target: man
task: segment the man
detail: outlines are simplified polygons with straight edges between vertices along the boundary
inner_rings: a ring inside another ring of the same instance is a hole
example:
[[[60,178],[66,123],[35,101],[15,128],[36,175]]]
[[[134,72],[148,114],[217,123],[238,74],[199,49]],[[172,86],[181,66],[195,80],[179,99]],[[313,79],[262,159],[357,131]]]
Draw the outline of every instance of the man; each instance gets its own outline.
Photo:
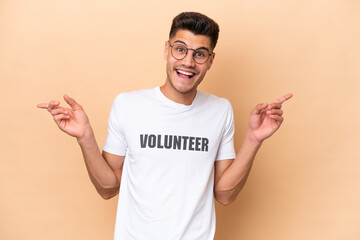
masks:
[[[202,14],[189,12],[183,13],[174,18],[169,37],[165,44],[164,58],[167,62],[167,77],[164,85],[157,88],[124,93],[117,96],[113,104],[109,119],[108,136],[101,155],[88,119],[81,106],[73,99],[65,95],[64,99],[71,106],[70,110],[60,106],[57,100],[37,105],[48,110],[61,130],[76,138],[81,148],[90,178],[99,194],[106,199],[112,198],[119,193],[117,216],[114,239],[206,240],[213,239],[215,230],[215,217],[214,198],[223,205],[228,205],[234,200],[244,185],[248,176],[255,156],[263,141],[274,133],[280,126],[283,120],[281,104],[292,96],[290,93],[270,104],[259,104],[251,112],[247,134],[239,153],[235,155],[233,143],[234,125],[231,104],[225,99],[198,91],[197,87],[211,67],[215,57],[214,49],[218,38],[219,26],[211,19]]]

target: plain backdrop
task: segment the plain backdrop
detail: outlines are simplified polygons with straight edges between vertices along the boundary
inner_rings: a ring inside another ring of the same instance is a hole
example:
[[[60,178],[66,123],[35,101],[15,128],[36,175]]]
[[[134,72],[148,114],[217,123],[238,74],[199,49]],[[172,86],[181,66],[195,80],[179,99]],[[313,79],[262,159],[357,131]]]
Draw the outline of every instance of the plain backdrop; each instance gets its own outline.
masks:
[[[160,86],[166,79],[163,51],[173,17],[183,11],[199,11],[216,20],[220,26],[220,34],[214,64],[199,89],[229,99],[234,109],[236,131],[235,144],[238,151],[245,133],[250,110],[258,103],[270,102],[291,91],[295,96],[283,105],[285,120],[280,130],[264,143],[258,154],[246,186],[232,205],[225,207],[217,204],[217,225],[216,240],[360,240],[360,126],[360,1],[356,0],[259,0],[249,1],[241,0],[219,1],[211,0],[153,1],[33,0],[0,0],[0,99],[1,107],[0,130],[0,240],[112,239],[114,227],[117,198],[105,201],[96,192],[90,181],[76,140],[61,132],[55,125],[48,112],[36,108],[37,103],[58,99],[64,104],[62,97],[65,93],[75,98],[86,110],[96,135],[99,146],[103,146],[107,133],[107,120],[112,101],[119,92]]]

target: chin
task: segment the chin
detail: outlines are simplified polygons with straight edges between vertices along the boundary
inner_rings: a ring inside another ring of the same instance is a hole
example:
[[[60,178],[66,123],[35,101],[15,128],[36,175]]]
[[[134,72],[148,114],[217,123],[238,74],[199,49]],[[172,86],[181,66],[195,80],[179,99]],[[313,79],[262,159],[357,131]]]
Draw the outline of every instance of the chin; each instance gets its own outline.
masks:
[[[176,91],[180,93],[185,94],[192,93],[190,92],[196,91],[196,88],[192,88],[190,89],[176,89]]]
[[[184,94],[190,93],[196,91],[197,87],[200,84],[196,83],[184,85],[180,83],[181,84],[176,84],[176,81],[175,83],[171,81],[170,82],[174,90],[178,92]]]
[[[187,87],[181,86],[175,86],[172,84],[171,84],[173,89],[177,92],[179,93],[186,94],[191,92],[195,90],[193,89],[197,89],[194,87],[190,87],[192,86]]]

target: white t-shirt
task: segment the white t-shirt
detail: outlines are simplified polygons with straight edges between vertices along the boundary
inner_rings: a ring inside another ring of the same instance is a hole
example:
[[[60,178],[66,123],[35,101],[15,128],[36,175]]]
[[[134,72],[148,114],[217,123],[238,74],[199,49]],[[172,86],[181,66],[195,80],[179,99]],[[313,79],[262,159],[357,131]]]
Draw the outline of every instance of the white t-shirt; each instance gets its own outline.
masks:
[[[165,97],[157,86],[156,88],[118,94],[114,102],[109,116],[108,137],[102,150],[115,155],[125,156],[118,202],[114,239],[123,240],[212,240],[215,232],[215,213],[213,192],[214,180],[214,164],[215,160],[234,159],[235,155],[233,140],[234,128],[232,107],[228,100],[198,91],[191,105],[178,104]]]

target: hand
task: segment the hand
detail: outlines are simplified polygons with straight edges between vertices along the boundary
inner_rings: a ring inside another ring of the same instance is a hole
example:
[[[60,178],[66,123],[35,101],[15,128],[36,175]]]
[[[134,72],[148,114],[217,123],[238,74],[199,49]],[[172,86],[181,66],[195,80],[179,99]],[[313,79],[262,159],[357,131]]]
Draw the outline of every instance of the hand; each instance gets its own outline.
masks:
[[[270,104],[258,104],[251,112],[248,126],[249,126],[247,135],[250,139],[254,141],[261,142],[268,138],[278,130],[282,123],[284,119],[282,116],[284,112],[281,110],[282,104],[293,96],[292,94],[287,94]]]
[[[59,106],[61,104],[57,101],[52,101],[48,103],[41,103],[37,105],[38,108],[47,109],[52,115],[55,122],[61,130],[70,135],[78,139],[84,136],[84,135],[87,130],[91,130],[91,127],[88,118],[83,109],[75,100],[64,94],[64,100],[69,104],[71,108],[66,108]]]

